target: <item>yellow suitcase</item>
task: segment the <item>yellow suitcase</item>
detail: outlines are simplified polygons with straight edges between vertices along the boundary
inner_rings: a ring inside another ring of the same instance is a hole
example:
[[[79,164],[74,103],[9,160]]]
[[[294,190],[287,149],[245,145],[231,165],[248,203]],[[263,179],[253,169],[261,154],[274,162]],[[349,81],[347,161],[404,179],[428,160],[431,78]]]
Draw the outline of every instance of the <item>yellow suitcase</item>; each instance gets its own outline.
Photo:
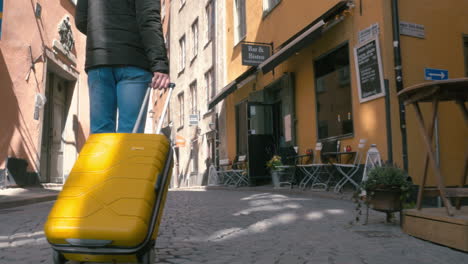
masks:
[[[123,262],[154,263],[154,247],[170,180],[172,165],[172,149],[170,140],[166,136],[155,134],[113,133],[111,134],[94,134],[89,137],[80,154],[49,215],[44,228],[45,234],[53,249],[54,264],[61,264],[69,260],[81,262]],[[144,107],[142,107],[135,128],[139,126]],[[173,83],[169,91],[168,102],[172,93]],[[143,105],[148,101],[149,88]],[[162,114],[166,112],[167,102]],[[159,132],[162,123],[157,127]]]

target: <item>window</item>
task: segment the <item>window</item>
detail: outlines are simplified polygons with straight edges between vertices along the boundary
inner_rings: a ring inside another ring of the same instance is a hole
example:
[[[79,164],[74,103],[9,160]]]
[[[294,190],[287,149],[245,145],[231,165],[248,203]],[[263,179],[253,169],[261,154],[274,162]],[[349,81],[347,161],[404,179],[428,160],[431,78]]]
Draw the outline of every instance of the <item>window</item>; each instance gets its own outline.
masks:
[[[179,72],[182,72],[185,68],[186,55],[185,46],[185,35],[181,37],[179,41],[179,55],[180,53],[179,60]]]
[[[209,69],[205,74],[205,82],[207,95],[207,99],[210,100],[214,97],[215,93],[215,89],[213,81],[213,69]]]
[[[281,0],[263,0],[263,15],[264,15],[268,14],[271,10],[279,4]]]
[[[465,76],[468,77],[468,36],[467,34],[464,38],[464,44],[465,66]]]
[[[238,44],[241,40],[245,38],[246,34],[246,11],[245,0],[235,0],[234,2],[235,6],[234,9],[235,15],[234,13],[235,23],[235,27],[234,34],[235,34],[234,38],[235,44]]]
[[[213,20],[212,5],[212,1],[209,1],[205,9],[205,15],[207,23],[207,27],[206,34],[207,43],[211,40],[212,36],[213,24]]]
[[[197,82],[195,81],[190,84],[190,97],[191,95],[190,104],[190,114],[196,114],[198,113],[197,102]]]
[[[338,48],[332,52],[315,61],[314,65],[315,73],[315,87],[316,99],[317,119],[318,135],[319,139],[324,139],[332,137],[336,137],[350,135],[353,133],[352,104],[350,79],[349,54],[348,45],[346,44]]]
[[[183,127],[184,125],[184,94],[183,92],[178,95],[179,111],[179,128]]]
[[[192,28],[192,60],[197,56],[198,50],[198,19],[196,19],[192,25],[191,30]]]

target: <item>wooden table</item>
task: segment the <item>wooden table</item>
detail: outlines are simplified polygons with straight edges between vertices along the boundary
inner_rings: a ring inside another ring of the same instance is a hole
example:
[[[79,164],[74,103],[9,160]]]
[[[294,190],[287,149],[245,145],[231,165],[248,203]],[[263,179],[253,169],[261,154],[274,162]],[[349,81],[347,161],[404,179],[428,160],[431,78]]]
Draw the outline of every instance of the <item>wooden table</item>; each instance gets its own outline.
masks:
[[[458,188],[446,188],[440,168],[436,161],[435,151],[432,144],[436,120],[438,113],[439,102],[444,101],[454,101],[458,106],[465,120],[465,125],[468,125],[468,112],[465,104],[468,100],[468,78],[462,78],[460,79],[453,79],[442,81],[423,83],[406,88],[397,94],[403,101],[405,105],[412,105],[416,112],[417,121],[420,132],[424,142],[425,150],[425,161],[423,177],[421,179],[417,202],[417,209],[421,211],[422,201],[424,194],[435,193],[441,197],[448,215],[453,217],[454,211],[448,197],[453,197],[457,198],[456,207],[458,211],[460,209],[462,197],[468,197],[468,188],[463,188],[467,179],[468,149],[465,151],[464,168],[460,179]],[[432,103],[432,113],[427,131],[419,103],[426,102]],[[432,167],[437,181],[437,189],[429,189],[425,188],[427,177],[428,168],[429,162]]]

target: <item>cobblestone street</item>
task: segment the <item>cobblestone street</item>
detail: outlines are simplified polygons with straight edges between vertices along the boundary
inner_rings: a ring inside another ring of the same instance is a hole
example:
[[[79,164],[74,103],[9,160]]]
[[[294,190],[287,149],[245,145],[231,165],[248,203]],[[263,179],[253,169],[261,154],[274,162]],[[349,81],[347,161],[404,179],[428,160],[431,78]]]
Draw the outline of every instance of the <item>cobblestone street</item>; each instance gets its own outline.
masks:
[[[170,191],[157,243],[157,263],[325,263],[348,264],[358,263],[369,264],[392,263],[446,263],[455,264],[468,263],[468,254],[430,243],[405,235],[397,224],[385,224],[385,214],[371,212],[368,225],[357,224],[349,225],[354,216],[354,204],[347,201],[319,198],[309,195],[296,195],[242,191],[211,190],[207,191],[196,190],[190,191]],[[51,250],[44,237],[42,228],[53,201],[15,208],[0,210],[0,263],[51,263]]]

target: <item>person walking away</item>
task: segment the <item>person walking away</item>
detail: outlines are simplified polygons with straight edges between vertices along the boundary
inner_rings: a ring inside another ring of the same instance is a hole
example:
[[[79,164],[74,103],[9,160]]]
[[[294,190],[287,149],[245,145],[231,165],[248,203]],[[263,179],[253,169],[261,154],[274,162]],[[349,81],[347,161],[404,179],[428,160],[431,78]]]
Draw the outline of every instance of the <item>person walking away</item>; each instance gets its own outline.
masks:
[[[149,84],[154,89],[166,89],[169,85],[169,64],[163,36],[161,20],[161,5],[159,0],[78,0],[76,9],[75,20],[78,30],[87,36],[85,70],[88,75],[90,110],[91,133],[130,133],[134,126],[147,89]],[[141,122],[138,132],[143,133],[145,122]],[[143,116],[143,120],[147,117]]]

